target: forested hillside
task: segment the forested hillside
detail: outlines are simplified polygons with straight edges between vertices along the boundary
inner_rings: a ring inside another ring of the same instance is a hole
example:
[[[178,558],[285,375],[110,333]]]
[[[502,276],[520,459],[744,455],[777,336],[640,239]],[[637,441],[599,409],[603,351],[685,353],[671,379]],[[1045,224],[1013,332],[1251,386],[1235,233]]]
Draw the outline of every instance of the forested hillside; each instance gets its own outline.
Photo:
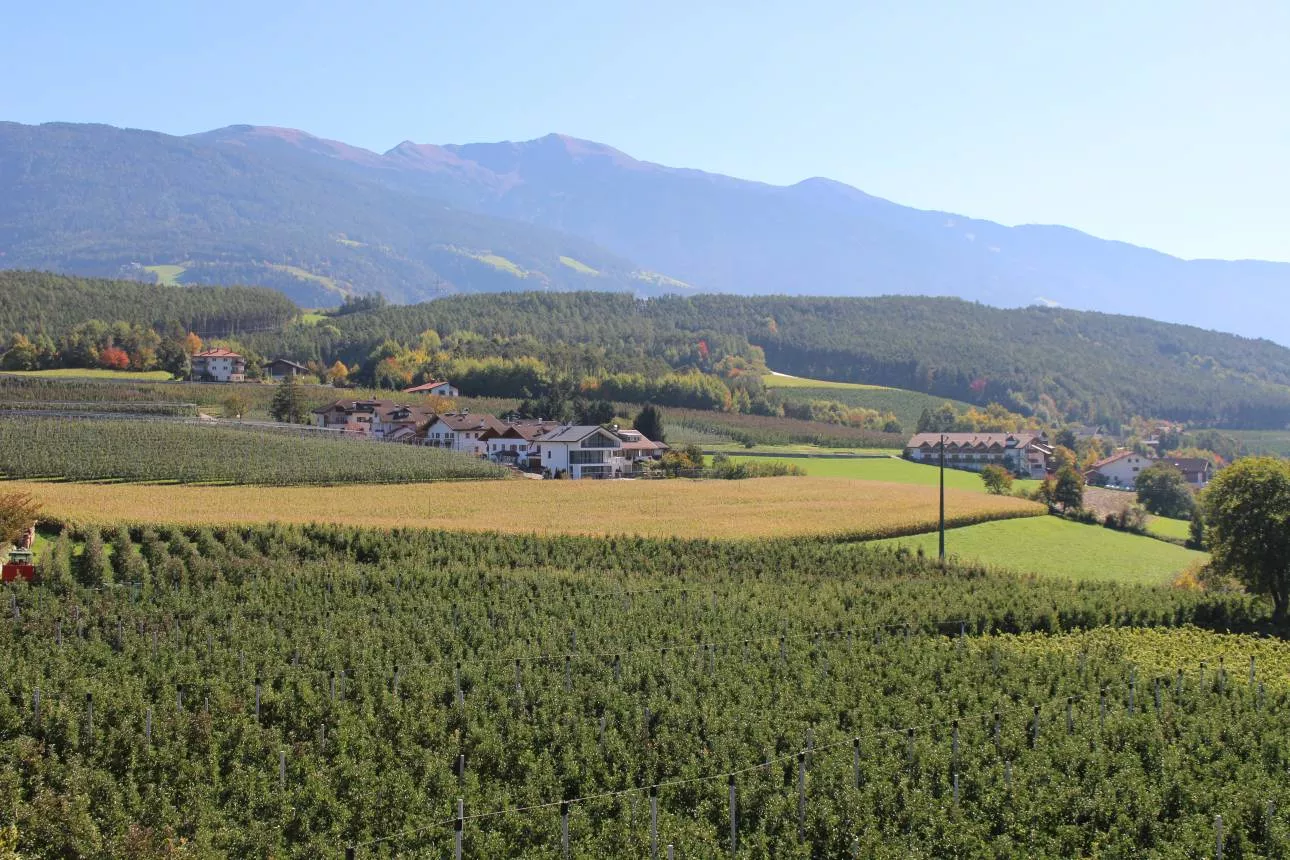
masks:
[[[273,291],[246,288],[196,289],[13,273],[0,275],[0,334],[28,334],[63,330],[90,319],[156,326],[178,322],[199,333],[237,333],[221,341],[257,359],[283,356],[325,367],[340,361],[353,381],[396,389],[431,376],[453,378],[469,396],[537,396],[560,379],[606,399],[775,414],[776,401],[760,385],[766,368],[800,376],[904,388],[981,405],[997,403],[1050,424],[1066,420],[1116,423],[1137,415],[1237,428],[1281,428],[1290,423],[1290,350],[1273,343],[1137,318],[1047,308],[997,309],[953,299],[898,297],[863,299],[722,296],[668,297],[647,300],[611,293],[515,293],[457,296],[412,306],[381,306],[379,302],[354,303],[313,325],[293,322],[299,310]],[[883,427],[889,415],[851,415],[856,426]]]
[[[907,388],[979,404],[996,402],[1052,420],[1119,421],[1135,414],[1237,427],[1280,427],[1290,422],[1290,350],[1269,342],[1136,318],[1047,308],[997,309],[953,299],[890,297],[870,299],[704,296],[643,301],[624,296],[585,293],[560,295],[463,296],[410,307],[393,307],[334,320],[331,328],[292,330],[283,348],[319,360],[339,355],[355,361],[388,338],[411,344],[427,329],[444,336],[465,331],[475,335],[468,348],[478,354],[534,354],[578,372],[648,371],[656,367],[712,367],[729,356],[731,364],[764,362],[775,370],[796,375]]]
[[[277,329],[299,315],[300,309],[280,292],[262,287],[208,287],[178,288],[124,281],[70,277],[45,272],[0,270],[0,339],[15,334],[60,336],[86,321],[121,322],[149,326],[175,323],[204,337],[225,337],[245,333]]]

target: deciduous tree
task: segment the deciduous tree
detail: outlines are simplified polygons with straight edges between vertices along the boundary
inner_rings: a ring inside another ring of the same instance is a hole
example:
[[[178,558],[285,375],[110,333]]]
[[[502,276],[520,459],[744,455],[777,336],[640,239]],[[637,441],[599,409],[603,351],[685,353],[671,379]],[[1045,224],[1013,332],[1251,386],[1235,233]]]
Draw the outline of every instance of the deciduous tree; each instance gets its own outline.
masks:
[[[1140,472],[1135,479],[1135,487],[1138,500],[1150,513],[1165,517],[1184,518],[1189,517],[1195,505],[1195,500],[1183,474],[1171,464],[1166,462],[1158,462]]]
[[[991,464],[984,467],[980,474],[984,485],[988,493],[996,495],[1002,495],[1010,492],[1013,482],[1013,476],[1008,470],[999,465]]]
[[[1290,602],[1290,462],[1273,458],[1261,457],[1241,460],[1219,473],[1202,494],[1205,538],[1212,556],[1212,566],[1216,571],[1236,577],[1252,592],[1269,596],[1273,602],[1275,623],[1285,623]]]

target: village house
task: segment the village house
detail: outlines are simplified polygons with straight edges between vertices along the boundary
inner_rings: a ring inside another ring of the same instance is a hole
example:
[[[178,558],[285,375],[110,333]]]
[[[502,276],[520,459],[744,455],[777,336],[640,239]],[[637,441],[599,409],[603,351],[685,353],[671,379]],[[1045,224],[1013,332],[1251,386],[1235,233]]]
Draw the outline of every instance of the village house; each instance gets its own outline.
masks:
[[[487,438],[487,455],[490,460],[505,465],[511,465],[523,469],[528,468],[531,464],[540,466],[531,445],[536,439],[560,426],[558,422],[534,419],[522,419],[507,423],[502,431],[490,434]]]
[[[979,472],[987,465],[999,465],[1022,477],[1043,479],[1048,472],[1053,451],[1044,432],[998,433],[919,433],[912,437],[905,447],[905,457],[915,462],[938,464],[941,456],[940,445],[943,437],[945,446],[945,466]]]
[[[623,457],[622,440],[611,431],[596,425],[561,425],[534,440],[532,450],[544,473],[553,476],[564,474],[573,479],[588,477],[620,477],[631,472],[631,462]]]
[[[1181,472],[1189,486],[1198,490],[1207,485],[1213,476],[1213,464],[1206,458],[1157,458],[1143,455],[1131,450],[1122,450],[1092,465],[1085,473],[1086,480],[1092,483],[1114,488],[1134,489],[1137,476],[1140,472],[1160,462],[1169,463]]]
[[[1153,458],[1128,450],[1122,450],[1093,464],[1085,472],[1085,477],[1088,482],[1114,488],[1134,488],[1137,475],[1155,462]]]
[[[1172,458],[1166,457],[1161,459],[1171,464],[1183,474],[1185,480],[1193,489],[1198,490],[1207,486],[1213,476],[1213,465],[1210,460],[1203,458]]]
[[[275,382],[282,382],[286,377],[296,378],[308,375],[310,372],[306,366],[283,358],[277,358],[265,366],[266,375]]]
[[[622,442],[621,450],[623,458],[632,465],[632,471],[636,471],[642,463],[661,459],[663,455],[670,447],[664,443],[652,441],[645,437],[639,431],[632,429],[621,429],[616,426],[612,429]]]
[[[444,397],[455,397],[459,396],[459,390],[446,381],[438,380],[440,381],[429,381],[423,384],[404,389],[402,393],[409,394],[426,394]]]
[[[498,418],[485,414],[472,414],[467,411],[456,413],[447,413],[438,415],[425,430],[425,444],[431,447],[445,448],[468,453],[482,457],[488,454],[488,440],[504,432],[507,426]]]
[[[246,362],[242,355],[224,348],[216,348],[199,352],[191,356],[191,378],[196,381],[209,382],[245,382]]]
[[[334,430],[371,435],[378,408],[390,409],[398,406],[393,401],[383,400],[339,400],[312,411],[314,426]]]
[[[373,438],[382,441],[395,441],[407,444],[424,444],[424,431],[437,419],[437,414],[431,408],[404,405],[382,401],[373,411],[370,429]]]

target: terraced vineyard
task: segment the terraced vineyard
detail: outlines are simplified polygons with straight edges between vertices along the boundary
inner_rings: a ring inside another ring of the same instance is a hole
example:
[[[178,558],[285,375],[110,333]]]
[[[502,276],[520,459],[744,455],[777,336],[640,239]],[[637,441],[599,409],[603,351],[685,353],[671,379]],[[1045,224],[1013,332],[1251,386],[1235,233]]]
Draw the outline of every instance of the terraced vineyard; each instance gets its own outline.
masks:
[[[110,563],[92,534],[74,561],[69,535],[41,559],[42,585],[9,590],[0,635],[0,824],[16,824],[22,857],[153,856],[174,848],[200,856],[343,857],[449,856],[459,838],[464,857],[645,857],[671,843],[678,857],[1211,856],[1221,833],[1227,857],[1282,856],[1290,849],[1290,742],[1286,644],[1192,629],[1138,634],[1129,627],[1189,625],[1238,630],[1259,626],[1268,608],[1239,595],[1010,578],[822,541],[709,542],[480,536],[435,532],[263,527],[225,530],[154,528],[110,532]]]
[[[0,473],[7,478],[55,478],[70,481],[107,481],[289,485],[398,482],[502,477],[504,470],[465,454],[419,447],[380,444],[358,440],[291,435],[288,427],[281,430],[252,430],[159,421],[121,420],[75,420],[64,418],[0,418]]]

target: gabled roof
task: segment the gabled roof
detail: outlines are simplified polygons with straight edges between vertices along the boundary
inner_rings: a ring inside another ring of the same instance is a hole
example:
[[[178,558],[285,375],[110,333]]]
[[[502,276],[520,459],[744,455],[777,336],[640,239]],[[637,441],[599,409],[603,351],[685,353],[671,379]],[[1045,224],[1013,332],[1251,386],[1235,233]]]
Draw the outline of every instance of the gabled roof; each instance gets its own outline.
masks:
[[[308,367],[288,359],[282,358],[277,358],[268,363],[270,367],[277,365],[285,365],[300,371],[308,372]]]
[[[1089,466],[1087,470],[1090,472],[1095,471],[1103,467],[1136,454],[1135,450],[1126,450],[1115,453],[1108,457]]]
[[[438,421],[443,423],[450,429],[457,432],[469,432],[489,430],[499,434],[505,430],[506,425],[494,416],[482,413],[478,414],[462,413],[444,413],[437,416]]]
[[[598,432],[603,433],[621,444],[620,440],[610,431],[598,425],[562,425],[549,432],[536,438],[535,441],[546,443],[577,443]]]
[[[243,356],[225,348],[214,348],[196,353],[191,357],[196,358],[215,358],[219,357],[232,358],[243,358]]]
[[[530,420],[523,420],[506,424],[505,430],[497,434],[502,438],[515,438],[532,441],[545,434],[550,432],[560,426],[558,422]]]
[[[451,384],[445,380],[437,380],[435,381],[429,381],[423,384],[403,389],[403,393],[418,393],[431,391],[433,389],[441,386]]]

